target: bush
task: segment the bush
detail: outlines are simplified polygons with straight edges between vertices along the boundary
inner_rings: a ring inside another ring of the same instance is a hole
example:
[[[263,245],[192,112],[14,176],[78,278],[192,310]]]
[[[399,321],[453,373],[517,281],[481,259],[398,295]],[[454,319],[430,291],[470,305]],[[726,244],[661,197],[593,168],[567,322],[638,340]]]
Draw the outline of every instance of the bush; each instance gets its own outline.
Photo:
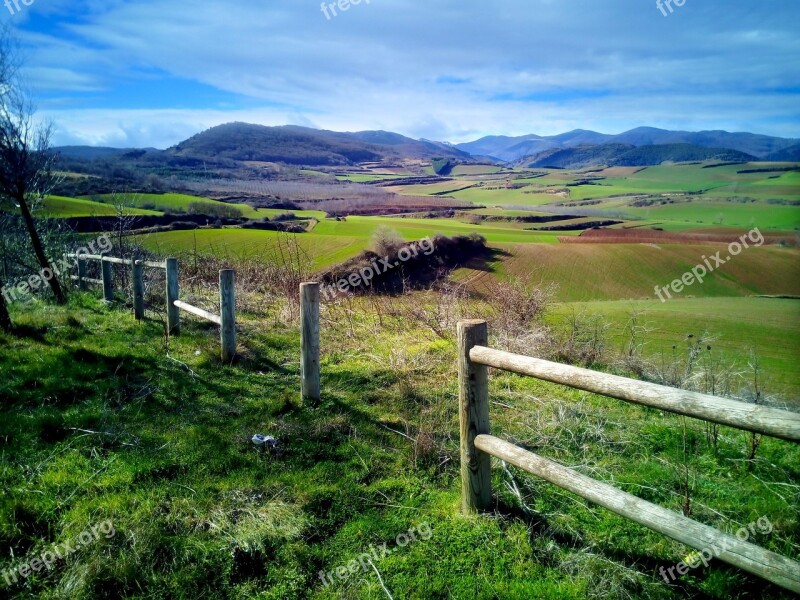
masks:
[[[199,201],[190,203],[188,207],[189,214],[193,214],[204,215],[222,218],[243,218],[243,213],[239,208],[221,203],[204,202]]]
[[[375,231],[373,235],[371,244],[376,253],[382,256],[391,255],[395,255],[405,244],[404,240],[399,232],[381,224]]]

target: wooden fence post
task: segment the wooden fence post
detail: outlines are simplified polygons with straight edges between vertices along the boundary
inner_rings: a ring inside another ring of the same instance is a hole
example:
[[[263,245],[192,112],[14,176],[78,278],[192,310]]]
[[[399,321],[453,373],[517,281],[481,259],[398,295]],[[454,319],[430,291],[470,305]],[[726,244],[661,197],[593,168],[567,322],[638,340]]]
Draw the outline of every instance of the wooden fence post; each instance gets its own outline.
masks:
[[[180,292],[179,283],[179,278],[178,259],[169,257],[166,261],[166,286],[167,318],[167,327],[169,335],[177,335],[180,331],[180,310],[173,303],[179,299]]]
[[[301,367],[301,392],[302,400],[315,404],[320,401],[320,345],[319,341],[320,329],[319,323],[320,307],[320,289],[318,283],[311,282],[300,284],[301,310],[301,350],[302,354]]]
[[[114,301],[113,270],[113,264],[105,260],[107,253],[101,253],[101,267],[103,287],[103,293],[104,301],[110,303]]]
[[[143,320],[145,315],[144,300],[143,261],[133,260],[132,265],[132,286],[133,298],[134,316],[136,320]]]
[[[221,349],[222,362],[228,364],[234,361],[236,353],[236,331],[235,308],[235,271],[229,270],[220,270],[219,277],[220,292],[221,322],[220,332],[222,351]]]
[[[472,363],[469,356],[471,348],[475,346],[486,346],[488,342],[488,329],[486,321],[474,320],[458,322],[458,350],[460,438],[462,490],[462,508],[467,513],[474,513],[489,508],[491,501],[491,456],[475,448],[475,439],[478,435],[490,433],[489,414],[488,367]]]
[[[86,276],[86,260],[79,255],[77,258],[78,278],[78,286],[80,291],[86,291],[87,285],[85,280]]]

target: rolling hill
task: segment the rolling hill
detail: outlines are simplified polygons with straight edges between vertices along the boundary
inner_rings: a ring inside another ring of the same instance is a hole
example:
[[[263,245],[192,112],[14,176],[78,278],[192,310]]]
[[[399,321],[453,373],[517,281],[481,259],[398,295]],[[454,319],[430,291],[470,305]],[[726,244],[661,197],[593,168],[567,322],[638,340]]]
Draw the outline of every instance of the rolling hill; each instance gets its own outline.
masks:
[[[668,144],[637,146],[629,144],[613,143],[612,144],[584,145],[568,148],[558,148],[545,151],[535,156],[522,159],[516,164],[528,168],[547,168],[576,169],[599,165],[610,166],[653,166],[668,162],[682,162],[712,160],[718,160],[726,162],[748,162],[758,160],[754,157],[739,151],[720,148],[705,148],[689,144]]]
[[[447,144],[413,139],[394,133],[381,131],[368,131],[352,133],[344,133],[293,126],[270,127],[243,123],[230,123],[215,127],[191,137],[165,152],[170,155],[191,158],[201,158],[228,159],[240,161],[260,161],[307,165],[330,166],[349,165],[362,162],[377,161],[393,161],[405,158],[428,160],[439,157],[454,158],[470,162],[470,155]]]

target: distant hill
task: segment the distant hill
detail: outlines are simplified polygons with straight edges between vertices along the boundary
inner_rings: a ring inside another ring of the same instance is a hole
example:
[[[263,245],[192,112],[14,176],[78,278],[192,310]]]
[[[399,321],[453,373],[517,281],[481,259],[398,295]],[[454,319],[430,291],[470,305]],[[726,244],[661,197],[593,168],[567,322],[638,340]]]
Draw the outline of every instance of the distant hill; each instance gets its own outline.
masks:
[[[99,160],[119,157],[128,152],[133,151],[133,149],[125,149],[106,147],[76,146],[62,146],[52,149],[63,157],[82,160]]]
[[[629,144],[612,143],[614,144],[582,145],[570,148],[552,149],[522,160],[518,164],[526,168],[543,168],[548,167],[570,169],[576,169],[594,166],[654,166],[668,161],[679,162],[714,160],[729,162],[747,162],[757,160],[754,156],[739,151],[720,148],[704,148],[689,144],[667,144],[636,146]]]
[[[779,162],[796,162],[800,161],[800,143],[770,154],[766,158],[765,160]]]
[[[491,136],[455,146],[474,155],[488,156],[500,160],[510,162],[554,148],[569,148],[585,145],[596,145],[617,143],[638,146],[686,144],[711,149],[725,148],[745,153],[764,160],[773,154],[796,145],[800,140],[747,133],[732,133],[724,131],[703,131],[697,132],[673,131],[649,127],[641,127],[616,135],[611,135],[580,129],[553,136],[540,136],[533,134],[516,137],[500,136]]]
[[[295,126],[270,127],[243,123],[231,123],[212,128],[196,135],[167,150],[169,154],[186,157],[278,162],[291,164],[328,166],[347,165],[362,162],[395,160],[405,158],[429,160],[435,158],[455,158],[465,161],[472,161],[471,155],[446,144],[412,139],[395,133],[380,131],[368,131],[352,133],[342,133]]]

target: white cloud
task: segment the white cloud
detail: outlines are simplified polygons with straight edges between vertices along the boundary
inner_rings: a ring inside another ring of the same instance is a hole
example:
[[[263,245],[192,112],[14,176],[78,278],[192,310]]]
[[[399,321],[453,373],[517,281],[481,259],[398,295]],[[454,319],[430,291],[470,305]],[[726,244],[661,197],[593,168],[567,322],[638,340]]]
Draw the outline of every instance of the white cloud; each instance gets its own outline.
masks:
[[[60,91],[58,105],[47,97],[41,106],[58,121],[65,139],[168,146],[200,128],[236,119],[273,124],[297,123],[345,130],[384,128],[419,137],[457,141],[484,134],[556,133],[578,127],[615,132],[643,124],[669,127],[749,129],[779,135],[800,136],[799,96],[800,82],[800,42],[792,26],[800,14],[798,4],[785,1],[759,4],[718,0],[689,3],[666,20],[653,5],[632,0],[607,0],[599,4],[573,0],[505,0],[500,3],[466,3],[460,0],[442,0],[424,5],[410,0],[372,0],[326,21],[316,1],[276,0],[270,2],[194,0],[190,5],[162,0],[59,2],[48,5],[51,20],[61,19],[56,30],[26,33],[26,42],[31,50],[30,74],[40,80],[40,88]],[[260,108],[222,112],[211,106],[198,110],[175,110],[182,100],[165,93],[162,108],[149,110],[111,110],[86,96],[74,95],[74,105],[86,110],[62,108],[69,94],[95,89],[114,90],[121,82],[140,81],[151,97],[158,94],[159,82],[160,78],[200,82]]]

